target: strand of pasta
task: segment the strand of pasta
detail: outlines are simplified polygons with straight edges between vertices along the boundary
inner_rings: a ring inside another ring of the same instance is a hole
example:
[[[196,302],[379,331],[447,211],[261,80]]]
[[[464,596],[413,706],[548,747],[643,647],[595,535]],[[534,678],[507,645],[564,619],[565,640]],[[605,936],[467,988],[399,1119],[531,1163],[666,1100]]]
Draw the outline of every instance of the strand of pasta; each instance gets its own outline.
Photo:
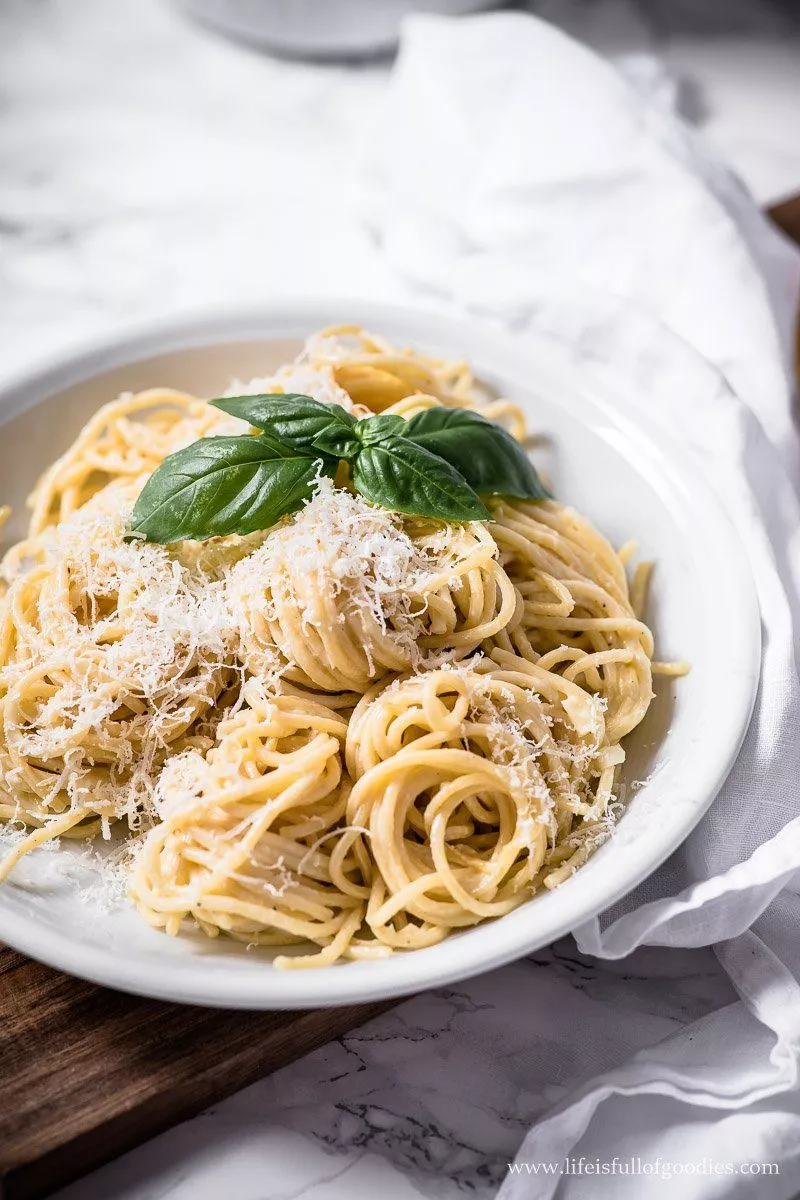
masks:
[[[145,921],[175,935],[189,919],[207,935],[294,949],[274,960],[281,967],[318,966],[434,944],[451,932],[509,912],[541,889],[562,883],[610,832],[615,776],[625,755],[619,741],[642,720],[652,697],[651,673],[680,674],[686,664],[653,663],[653,637],[643,618],[650,568],[637,566],[630,589],[625,571],[636,547],[614,548],[577,513],[554,502],[495,501],[490,524],[451,525],[386,513],[325,480],[307,507],[265,534],[159,547],[123,543],[124,518],[143,481],[168,453],[212,432],[228,431],[232,420],[189,394],[159,389],[122,397],[101,409],[34,489],[30,534],[7,553],[2,570],[8,585],[0,610],[0,821],[26,823],[31,831],[0,864],[2,879],[28,851],[54,837],[95,837],[117,820],[144,830],[131,865],[131,893]],[[311,337],[297,362],[234,390],[302,390],[356,413],[390,412],[407,418],[438,404],[474,408],[525,437],[520,409],[478,386],[466,364],[403,351],[357,327],[342,325]]]

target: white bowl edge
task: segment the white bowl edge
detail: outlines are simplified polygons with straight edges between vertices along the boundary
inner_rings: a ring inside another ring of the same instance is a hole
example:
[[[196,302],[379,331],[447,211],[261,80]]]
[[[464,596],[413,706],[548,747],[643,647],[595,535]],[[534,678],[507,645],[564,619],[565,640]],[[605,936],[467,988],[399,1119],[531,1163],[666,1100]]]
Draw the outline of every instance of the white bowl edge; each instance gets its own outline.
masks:
[[[65,939],[62,932],[7,906],[0,890],[0,939],[42,961],[83,978],[130,992],[189,1003],[246,1008],[295,1008],[354,1003],[409,994],[489,970],[544,946],[615,903],[658,867],[681,843],[708,808],[731,767],[746,732],[758,684],[760,657],[760,620],[754,585],[743,549],[721,505],[677,444],[669,446],[669,467],[664,466],[665,437],[617,398],[593,396],[580,400],[603,419],[614,436],[636,442],[638,450],[675,497],[702,513],[714,535],[704,547],[705,578],[736,601],[728,615],[727,643],[741,647],[741,662],[715,698],[717,724],[725,735],[693,760],[691,773],[676,764],[672,786],[681,791],[681,804],[629,846],[623,870],[613,857],[614,871],[588,870],[608,850],[607,846],[559,890],[546,897],[546,916],[537,898],[505,917],[426,949],[375,962],[350,963],[325,970],[278,972],[265,963],[239,971],[233,958],[210,962],[207,955],[172,958],[167,954],[154,955],[149,971],[140,960],[96,945]],[[535,388],[549,397],[563,395],[565,406],[586,390],[578,369],[551,346],[536,345],[469,319],[348,299],[285,303],[237,312],[212,313],[145,326],[126,336],[98,340],[81,353],[61,355],[40,370],[24,373],[0,388],[0,421],[4,422],[51,395],[117,367],[173,351],[263,337],[290,337],[339,320],[353,320],[419,345],[458,347],[469,360],[497,362],[499,374],[513,380],[534,376]],[[659,780],[644,785],[635,803],[648,788],[659,787]],[[610,846],[624,833],[625,818]]]

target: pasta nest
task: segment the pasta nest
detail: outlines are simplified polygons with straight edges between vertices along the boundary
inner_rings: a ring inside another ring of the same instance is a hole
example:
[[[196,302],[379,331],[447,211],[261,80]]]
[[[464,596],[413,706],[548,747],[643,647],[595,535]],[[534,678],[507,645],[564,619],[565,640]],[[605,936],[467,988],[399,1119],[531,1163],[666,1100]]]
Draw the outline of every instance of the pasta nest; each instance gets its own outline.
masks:
[[[153,810],[150,801],[155,775],[167,754],[194,742],[210,745],[204,719],[236,681],[234,631],[222,601],[222,584],[193,574],[162,547],[124,543],[124,518],[135,484],[109,484],[70,519],[40,535],[31,551],[35,564],[14,577],[2,604],[0,631],[3,664],[0,673],[0,783],[10,797],[1,807],[36,823],[54,814],[72,811],[77,821],[89,813],[111,818],[126,816],[134,827]]]
[[[157,786],[162,820],[147,835],[134,864],[131,891],[140,912],[152,924],[175,934],[182,919],[191,915],[211,937],[221,931],[246,942],[283,945],[302,940],[331,945],[333,958],[361,924],[366,890],[358,880],[355,859],[342,853],[342,841],[328,837],[345,815],[349,783],[343,772],[341,751],[347,731],[347,721],[319,702],[294,696],[266,697],[253,682],[246,688],[247,706],[220,723],[214,745],[205,755],[191,750],[168,761]]]
[[[653,697],[651,661],[654,649],[652,632],[633,610],[622,560],[605,538],[573,509],[552,502],[499,501],[492,504],[492,534],[500,552],[500,561],[521,597],[520,616],[512,628],[497,633],[494,644],[538,663],[540,667],[561,673],[604,699],[608,741],[618,741],[640,723]]]
[[[234,567],[229,580],[229,602],[239,621],[242,661],[257,676],[276,646],[286,660],[285,680],[327,692],[350,690],[362,693],[380,676],[424,665],[435,657],[461,659],[514,619],[519,598],[497,558],[497,548],[487,526],[478,522],[461,525],[410,518],[367,504],[363,499],[322,480],[311,503],[271,532],[262,546]]]
[[[521,671],[503,670],[490,663],[433,671],[372,689],[357,706],[350,721],[346,747],[347,764],[354,783],[347,807],[348,842],[364,837],[374,865],[365,921],[376,938],[391,949],[408,949],[436,943],[449,932],[510,911],[530,895],[546,878],[555,845],[571,831],[574,817],[589,810],[590,781],[602,773],[603,719],[598,705],[592,730],[580,736],[562,704],[570,688],[539,690],[520,662]]]

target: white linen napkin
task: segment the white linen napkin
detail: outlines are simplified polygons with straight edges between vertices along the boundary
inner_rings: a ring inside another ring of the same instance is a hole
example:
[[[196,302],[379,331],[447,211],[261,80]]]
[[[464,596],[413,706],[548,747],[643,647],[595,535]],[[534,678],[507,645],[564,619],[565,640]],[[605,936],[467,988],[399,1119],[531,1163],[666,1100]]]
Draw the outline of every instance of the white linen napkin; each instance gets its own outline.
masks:
[[[597,957],[620,958],[641,945],[714,946],[741,999],[630,1058],[629,1040],[611,1019],[591,1033],[619,1050],[618,1065],[565,1097],[527,1136],[500,1197],[663,1197],[663,1174],[582,1176],[527,1174],[523,1164],[577,1156],[683,1162],[681,1197],[794,1197],[800,1180],[800,898],[800,687],[795,651],[800,605],[800,513],[797,495],[798,439],[790,417],[792,338],[800,281],[800,257],[761,215],[743,188],[669,108],[670,89],[649,61],[609,64],[533,16],[507,13],[456,22],[429,17],[408,19],[385,106],[365,154],[362,203],[389,261],[411,286],[514,327],[548,332],[579,359],[586,373],[622,381],[647,414],[684,438],[725,503],[749,555],[762,609],[764,639],[761,684],[751,727],[735,767],[706,819],[664,867],[610,912],[574,931],[580,949]],[[779,1175],[743,1175],[742,1161],[779,1162]],[[696,1167],[700,1161],[734,1165],[735,1171]],[[563,1046],[568,1053],[572,1021],[565,1012]]]

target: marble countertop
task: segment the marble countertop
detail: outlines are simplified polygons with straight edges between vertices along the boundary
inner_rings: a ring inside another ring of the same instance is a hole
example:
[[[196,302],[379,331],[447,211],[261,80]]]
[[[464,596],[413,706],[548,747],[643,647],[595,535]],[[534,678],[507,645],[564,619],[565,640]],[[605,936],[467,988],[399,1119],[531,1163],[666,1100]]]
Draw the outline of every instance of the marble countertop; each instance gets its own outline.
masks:
[[[363,118],[384,87],[387,66],[317,67],[272,61],[193,27],[163,0],[5,0],[0,16],[0,307],[4,335],[0,379],[92,334],[199,306],[309,294],[404,298],[404,285],[390,275],[350,201]],[[388,1200],[492,1195],[528,1127],[575,1084],[611,1064],[577,1030],[571,1055],[554,1054],[549,1034],[567,995],[588,1013],[597,1005],[635,1014],[630,1053],[734,998],[712,951],[642,951],[620,963],[593,963],[565,941],[512,967],[411,1001],[149,1143],[64,1192],[62,1200],[204,1200],[233,1185],[238,1200],[365,1200],[380,1191]],[[800,35],[779,3],[754,6],[735,1],[726,5],[726,26],[697,21],[697,5],[606,1],[596,5],[541,3],[530,6],[559,20],[607,53],[658,53],[681,84],[682,102],[763,203],[799,188]]]
[[[459,985],[414,998],[104,1168],[60,1194],[62,1200],[217,1200],[224,1185],[235,1181],[237,1200],[372,1200],[378,1193],[390,1200],[481,1198],[493,1195],[529,1126],[582,1080],[615,1064],[607,1049],[592,1043],[596,1005],[637,1016],[627,1050],[631,1054],[736,998],[711,951],[643,950],[619,963],[599,963],[585,958],[566,940],[519,963]],[[583,1017],[569,1059],[554,1051],[550,1036],[566,1006],[577,1002]]]

